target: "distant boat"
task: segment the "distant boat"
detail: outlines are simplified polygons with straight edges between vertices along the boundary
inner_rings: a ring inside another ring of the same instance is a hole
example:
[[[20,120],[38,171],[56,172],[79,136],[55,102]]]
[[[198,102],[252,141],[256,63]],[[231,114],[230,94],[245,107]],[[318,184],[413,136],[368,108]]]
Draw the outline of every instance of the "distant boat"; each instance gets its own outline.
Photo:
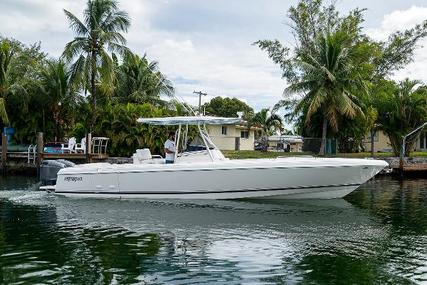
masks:
[[[389,165],[383,160],[300,157],[293,157],[270,159],[254,159],[228,160],[213,143],[204,126],[208,124],[225,125],[239,123],[241,119],[197,116],[189,117],[141,118],[137,122],[153,125],[178,126],[175,143],[178,150],[174,164],[165,164],[162,158],[152,157],[148,149],[136,152],[134,163],[126,164],[117,164],[99,163],[79,165],[61,169],[58,173],[56,185],[44,187],[54,190],[56,194],[83,197],[98,197],[164,199],[241,199],[246,198],[279,199],[321,199],[342,198],[357,188]],[[182,126],[196,126],[204,146],[195,151],[187,151],[187,138],[188,128]]]

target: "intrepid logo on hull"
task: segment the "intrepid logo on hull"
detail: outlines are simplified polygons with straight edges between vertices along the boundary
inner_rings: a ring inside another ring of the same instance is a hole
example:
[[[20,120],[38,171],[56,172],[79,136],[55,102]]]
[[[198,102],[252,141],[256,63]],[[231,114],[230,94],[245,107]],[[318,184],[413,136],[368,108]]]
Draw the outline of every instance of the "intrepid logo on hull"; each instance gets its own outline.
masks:
[[[64,181],[71,182],[79,182],[83,180],[82,177],[66,177],[65,176]]]

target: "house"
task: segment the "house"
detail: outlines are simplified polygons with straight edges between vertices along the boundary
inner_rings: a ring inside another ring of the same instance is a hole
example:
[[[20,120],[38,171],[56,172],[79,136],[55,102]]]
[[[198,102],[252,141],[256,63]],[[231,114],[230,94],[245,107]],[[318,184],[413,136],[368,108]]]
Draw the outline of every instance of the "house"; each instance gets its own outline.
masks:
[[[248,127],[240,125],[208,125],[207,128],[209,135],[216,146],[221,150],[254,150],[254,140],[256,127],[248,129]]]
[[[374,152],[391,152],[392,150],[391,144],[389,139],[387,135],[382,131],[375,131],[374,138]],[[423,132],[422,132],[416,143],[415,147],[415,151],[427,151],[427,131]],[[371,136],[372,135],[368,134],[363,142],[364,147],[366,151],[370,151],[371,149]]]
[[[298,152],[302,152],[303,144],[303,138],[299,136],[285,135],[274,135],[268,137],[268,149],[271,150],[281,151]]]

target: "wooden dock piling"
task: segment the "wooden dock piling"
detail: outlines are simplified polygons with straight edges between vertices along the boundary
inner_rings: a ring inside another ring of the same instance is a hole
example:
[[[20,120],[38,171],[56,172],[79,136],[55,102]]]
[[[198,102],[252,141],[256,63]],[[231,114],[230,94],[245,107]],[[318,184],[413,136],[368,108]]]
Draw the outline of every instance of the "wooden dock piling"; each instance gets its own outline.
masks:
[[[1,155],[2,170],[3,174],[6,173],[7,163],[7,135],[4,133],[2,133],[2,157]]]
[[[92,162],[91,159],[92,141],[92,135],[91,133],[87,133],[86,136],[86,151],[85,149],[86,157],[86,163],[90,163]]]
[[[37,165],[39,166],[41,163],[43,159],[44,143],[43,134],[42,132],[38,132],[37,135]]]

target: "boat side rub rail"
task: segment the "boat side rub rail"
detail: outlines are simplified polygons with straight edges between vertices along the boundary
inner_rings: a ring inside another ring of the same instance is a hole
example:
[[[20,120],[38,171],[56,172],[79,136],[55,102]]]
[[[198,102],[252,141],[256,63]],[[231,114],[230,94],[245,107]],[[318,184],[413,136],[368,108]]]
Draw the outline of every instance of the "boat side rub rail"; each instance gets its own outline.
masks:
[[[143,173],[148,172],[146,173],[157,172],[193,172],[204,171],[202,172],[211,171],[219,171],[242,170],[260,170],[283,169],[305,169],[310,168],[314,169],[329,168],[342,168],[363,167],[363,169],[368,169],[371,165],[367,166],[361,165],[355,165],[334,166],[330,165],[331,166],[288,166],[266,167],[248,167],[214,168],[188,169],[154,169],[156,170],[150,169],[128,170],[115,169],[108,172],[107,171],[103,172],[89,172],[69,173],[62,175],[79,175],[83,174],[88,175],[93,175],[115,173]],[[100,169],[96,170],[100,171]]]

